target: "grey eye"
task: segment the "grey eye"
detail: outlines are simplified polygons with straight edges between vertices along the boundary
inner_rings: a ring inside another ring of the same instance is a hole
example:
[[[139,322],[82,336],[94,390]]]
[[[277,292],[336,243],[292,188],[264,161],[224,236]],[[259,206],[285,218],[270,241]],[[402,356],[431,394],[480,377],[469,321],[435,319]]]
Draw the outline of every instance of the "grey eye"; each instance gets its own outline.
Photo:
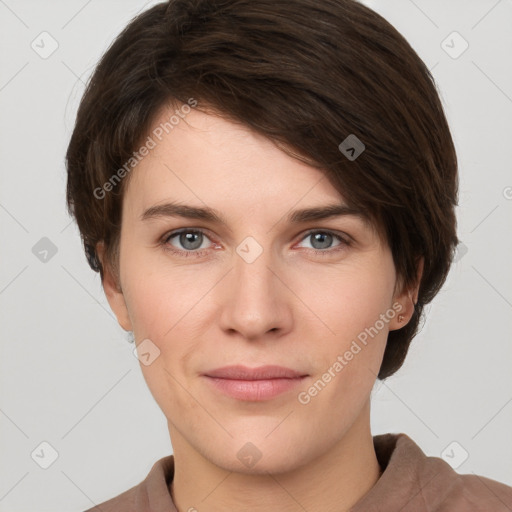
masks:
[[[166,242],[170,243],[172,239],[177,238],[180,245],[177,249],[189,251],[194,251],[201,248],[203,243],[207,237],[200,231],[186,230],[172,234],[167,238]],[[174,244],[170,244],[175,247],[177,247]]]
[[[311,238],[313,248],[318,249],[323,249],[328,248],[331,246],[334,237],[330,233],[318,232],[316,233],[312,233],[307,236]]]
[[[303,240],[311,240],[311,248],[315,250],[330,249],[339,245],[343,245],[344,241],[340,236],[330,232],[326,231],[313,231],[308,233],[304,236]],[[333,245],[333,241],[338,240],[338,244]]]

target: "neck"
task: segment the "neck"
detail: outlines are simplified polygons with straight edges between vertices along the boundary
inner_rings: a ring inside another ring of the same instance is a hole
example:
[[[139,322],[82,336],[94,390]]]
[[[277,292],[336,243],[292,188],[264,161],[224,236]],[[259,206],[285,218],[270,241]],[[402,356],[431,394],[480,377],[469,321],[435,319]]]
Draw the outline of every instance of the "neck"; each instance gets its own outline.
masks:
[[[169,426],[174,453],[175,467],[174,477],[169,489],[178,512],[191,510],[217,512],[232,510],[249,509],[254,512],[272,511],[289,512],[348,512],[375,484],[379,478],[381,469],[377,461],[370,429],[369,402],[357,420],[339,441],[326,452],[298,467],[285,473],[250,474],[227,471],[206,459],[192,447],[178,431]]]

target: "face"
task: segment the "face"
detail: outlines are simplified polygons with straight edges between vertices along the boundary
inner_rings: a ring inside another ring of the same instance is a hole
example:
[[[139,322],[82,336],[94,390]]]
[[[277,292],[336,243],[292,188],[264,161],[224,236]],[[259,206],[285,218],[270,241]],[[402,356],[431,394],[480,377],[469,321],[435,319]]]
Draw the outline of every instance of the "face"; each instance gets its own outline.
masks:
[[[143,375],[155,399],[166,416],[175,453],[179,442],[229,471],[275,472],[295,468],[330,450],[363,418],[369,423],[366,406],[381,363],[389,330],[398,327],[396,316],[406,310],[405,298],[393,296],[396,274],[390,250],[357,212],[315,218],[295,215],[297,211],[344,205],[344,197],[332,186],[322,172],[287,155],[267,139],[238,124],[193,109],[136,165],[124,196],[120,245],[120,291],[116,290],[109,273],[104,282],[107,297],[123,329],[134,331]],[[239,364],[250,369],[273,364],[296,371],[301,378],[268,378],[256,382],[213,378],[207,375],[220,368]],[[213,211],[218,218],[199,215],[192,210],[177,212],[172,204]],[[242,458],[248,454],[262,457],[253,468],[243,467]],[[163,110],[156,126],[173,114]]]

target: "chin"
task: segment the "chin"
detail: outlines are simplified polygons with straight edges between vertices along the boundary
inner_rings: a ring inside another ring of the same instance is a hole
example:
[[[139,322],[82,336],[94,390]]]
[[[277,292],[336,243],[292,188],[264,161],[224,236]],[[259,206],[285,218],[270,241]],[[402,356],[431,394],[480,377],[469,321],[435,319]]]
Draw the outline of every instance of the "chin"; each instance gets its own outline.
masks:
[[[299,459],[295,457],[290,457],[290,452],[286,450],[276,450],[272,453],[268,450],[261,453],[261,458],[252,463],[247,459],[247,455],[245,455],[246,462],[240,461],[238,452],[234,452],[232,457],[226,460],[222,460],[222,465],[223,469],[237,473],[249,475],[268,475],[269,473],[275,475],[289,472],[294,470],[303,465]]]
[[[240,438],[236,437],[229,440],[223,445],[214,445],[214,451],[210,449],[203,453],[211,462],[225,470],[241,474],[256,475],[277,474],[292,471],[306,464],[309,460],[306,454],[302,453],[300,449],[303,445],[303,439],[294,439],[283,432],[281,437],[277,435],[272,439],[270,439],[275,433],[266,438],[271,429],[266,429],[264,434],[257,436],[250,436],[244,435]]]

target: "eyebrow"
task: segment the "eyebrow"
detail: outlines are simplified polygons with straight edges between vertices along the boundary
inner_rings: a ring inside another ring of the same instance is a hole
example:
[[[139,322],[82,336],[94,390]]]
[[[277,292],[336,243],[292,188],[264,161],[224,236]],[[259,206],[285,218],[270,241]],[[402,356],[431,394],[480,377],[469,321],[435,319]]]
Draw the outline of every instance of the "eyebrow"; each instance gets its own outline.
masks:
[[[141,222],[151,219],[170,217],[179,217],[202,220],[227,226],[227,222],[219,212],[209,207],[199,207],[171,202],[153,206],[145,210],[140,217]],[[367,219],[362,210],[352,208],[344,204],[331,204],[323,206],[292,211],[287,217],[287,222],[294,224],[307,223],[305,222],[322,220],[334,217],[349,216],[358,217],[365,222]]]

